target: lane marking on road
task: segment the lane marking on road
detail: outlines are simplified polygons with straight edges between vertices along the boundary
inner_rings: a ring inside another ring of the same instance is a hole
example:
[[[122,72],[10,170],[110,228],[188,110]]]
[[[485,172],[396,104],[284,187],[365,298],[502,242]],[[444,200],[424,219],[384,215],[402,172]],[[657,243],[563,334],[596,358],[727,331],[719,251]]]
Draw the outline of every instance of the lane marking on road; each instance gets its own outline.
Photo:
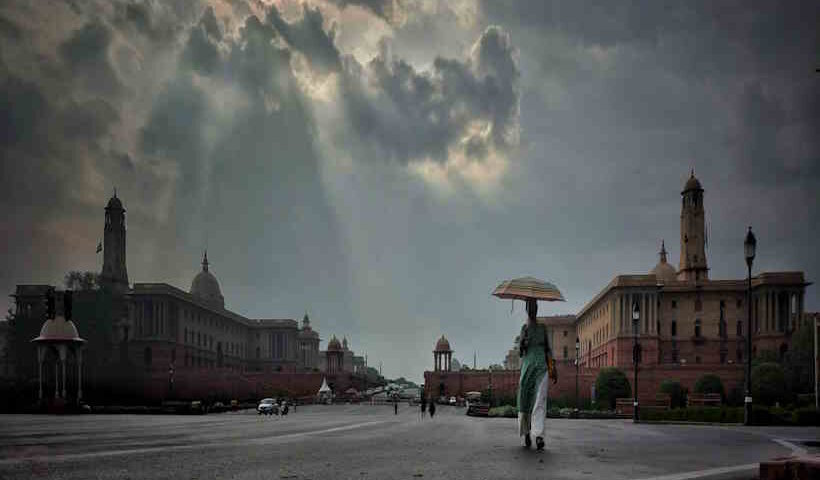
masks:
[[[645,478],[640,480],[685,480],[701,478],[716,475],[746,471],[756,471],[759,467],[759,463],[753,463],[751,464],[740,465],[725,467],[721,467],[703,470],[657,476]]]
[[[797,455],[801,456],[803,455],[807,455],[808,451],[806,449],[786,440],[774,438],[772,438],[772,442],[773,441],[791,450],[793,455]]]
[[[394,422],[390,420],[381,420],[308,431],[291,433],[282,435],[236,441],[231,439],[224,441],[185,445],[169,445],[158,447],[149,447],[93,452],[67,454],[47,455],[0,459],[0,465],[11,465],[32,462],[55,462],[137,454],[156,453],[165,453],[173,451],[181,451],[216,447],[269,444],[307,436],[345,431]]]
[[[725,467],[720,467],[711,469],[658,476],[641,479],[642,480],[684,480],[700,478],[716,475],[740,472],[743,471],[758,471],[760,463],[754,463],[752,464],[740,465]],[[790,450],[792,455],[807,455],[807,449],[786,440],[775,438],[769,438],[774,442]]]

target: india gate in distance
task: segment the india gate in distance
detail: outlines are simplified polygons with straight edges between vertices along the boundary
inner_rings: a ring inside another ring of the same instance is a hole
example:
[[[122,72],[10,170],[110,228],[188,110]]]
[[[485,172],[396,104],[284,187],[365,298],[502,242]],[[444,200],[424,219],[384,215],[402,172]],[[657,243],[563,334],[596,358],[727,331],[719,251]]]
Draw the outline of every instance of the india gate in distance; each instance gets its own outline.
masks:
[[[692,392],[696,379],[706,373],[715,373],[721,377],[727,393],[736,387],[742,387],[747,314],[747,279],[710,279],[706,252],[707,238],[703,187],[692,171],[681,192],[679,267],[670,264],[665,242],[661,241],[657,263],[645,274],[618,274],[576,314],[538,317],[546,325],[552,348],[559,367],[559,384],[550,387],[550,397],[574,396],[576,338],[579,344],[581,397],[588,397],[597,372],[602,367],[613,366],[631,373],[633,336],[631,314],[633,304],[638,302],[641,313],[638,334],[642,348],[640,397],[653,398],[662,380],[675,379]],[[811,322],[804,311],[804,293],[808,283],[802,271],[760,272],[752,277],[752,356],[768,350],[781,357],[790,349],[792,333]],[[518,348],[515,341],[504,362],[505,370],[493,372],[482,371],[454,372],[437,364],[432,372],[425,372],[425,382],[428,393],[434,395],[456,395],[473,390],[485,390],[490,384],[496,393],[517,384]]]

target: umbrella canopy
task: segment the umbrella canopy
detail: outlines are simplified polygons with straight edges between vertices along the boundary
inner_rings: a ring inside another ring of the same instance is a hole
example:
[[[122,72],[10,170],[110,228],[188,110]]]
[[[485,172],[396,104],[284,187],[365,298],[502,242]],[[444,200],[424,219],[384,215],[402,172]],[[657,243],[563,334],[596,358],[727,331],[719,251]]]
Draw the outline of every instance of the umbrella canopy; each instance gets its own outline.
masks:
[[[323,378],[323,381],[321,386],[319,390],[319,393],[330,393],[331,391],[326,381],[326,378]]]
[[[564,297],[554,284],[531,277],[523,277],[502,282],[493,292],[492,295],[504,299],[511,299],[526,300],[531,299],[549,301],[565,301]]]

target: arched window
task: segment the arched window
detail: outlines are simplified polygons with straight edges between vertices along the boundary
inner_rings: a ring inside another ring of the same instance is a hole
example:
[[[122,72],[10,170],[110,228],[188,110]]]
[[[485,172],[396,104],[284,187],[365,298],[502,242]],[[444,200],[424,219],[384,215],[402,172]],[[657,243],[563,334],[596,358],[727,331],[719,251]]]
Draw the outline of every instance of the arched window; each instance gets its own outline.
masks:
[[[701,321],[700,319],[696,319],[695,324],[695,337],[701,337]]]

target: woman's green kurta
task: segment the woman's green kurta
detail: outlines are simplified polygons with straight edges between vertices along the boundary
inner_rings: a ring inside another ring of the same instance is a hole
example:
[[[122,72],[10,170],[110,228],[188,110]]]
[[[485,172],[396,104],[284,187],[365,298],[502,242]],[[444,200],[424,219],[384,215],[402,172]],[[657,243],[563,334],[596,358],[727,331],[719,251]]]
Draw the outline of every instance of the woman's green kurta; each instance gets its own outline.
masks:
[[[537,388],[547,372],[546,351],[550,348],[547,344],[545,326],[537,322],[534,327],[524,325],[520,336],[522,359],[517,402],[519,412],[526,415],[530,414],[536,401]]]

